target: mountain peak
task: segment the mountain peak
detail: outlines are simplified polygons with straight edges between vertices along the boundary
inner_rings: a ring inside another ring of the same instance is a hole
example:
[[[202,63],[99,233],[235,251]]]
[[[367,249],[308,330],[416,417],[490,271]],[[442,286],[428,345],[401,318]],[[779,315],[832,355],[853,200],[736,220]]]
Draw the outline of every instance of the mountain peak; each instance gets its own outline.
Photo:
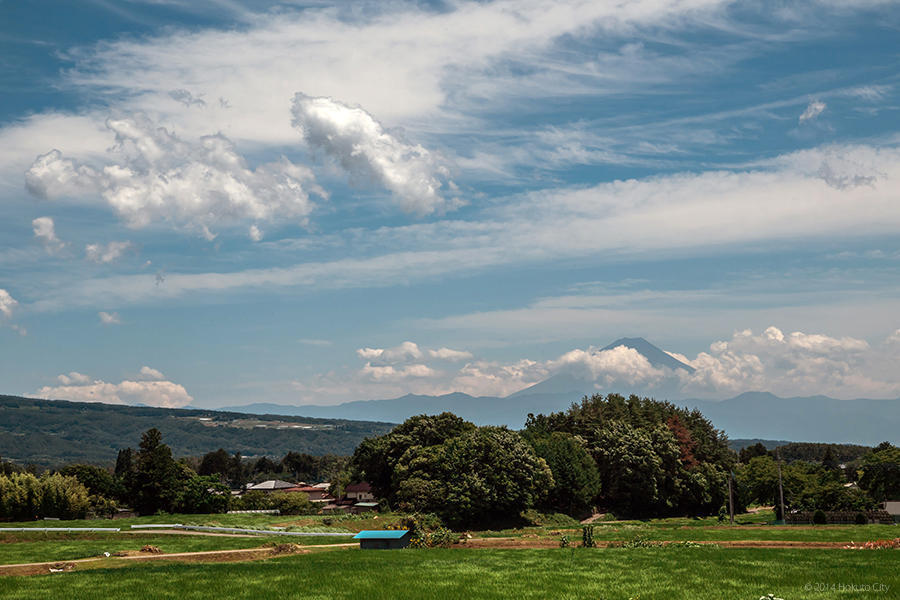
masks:
[[[602,348],[602,350],[610,350],[622,346],[633,349],[642,355],[655,367],[666,367],[672,369],[683,369],[693,374],[694,368],[677,359],[641,337],[637,337],[633,338],[623,337]]]

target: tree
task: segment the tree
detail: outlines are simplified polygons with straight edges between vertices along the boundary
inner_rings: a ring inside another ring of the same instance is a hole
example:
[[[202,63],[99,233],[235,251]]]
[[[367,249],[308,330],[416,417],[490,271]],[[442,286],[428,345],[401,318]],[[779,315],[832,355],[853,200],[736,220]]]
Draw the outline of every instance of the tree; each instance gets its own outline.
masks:
[[[769,453],[765,445],[758,441],[757,443],[741,449],[739,453],[739,461],[744,464],[748,463],[754,458],[768,455]]]
[[[600,491],[600,479],[596,464],[582,439],[563,432],[554,432],[549,435],[534,437],[529,440],[537,456],[545,460],[551,470],[553,478],[553,486],[549,489],[544,502],[546,507],[574,516],[589,511]]]
[[[552,473],[546,463],[535,455],[519,434],[502,427],[465,428],[464,432],[437,445],[410,447],[396,464],[393,480],[395,484],[395,496],[401,508],[423,512],[434,512],[450,525],[460,527],[514,519],[524,510],[535,505],[553,483]]]
[[[880,502],[900,499],[900,448],[894,446],[888,442],[883,442],[870,454],[863,458],[862,473],[859,482],[859,486],[868,492],[873,499]]]
[[[224,513],[228,510],[230,498],[230,489],[222,483],[218,476],[209,476],[193,475],[184,482],[178,495],[176,509],[180,512],[191,514]]]
[[[660,499],[660,477],[662,473],[662,460],[654,450],[651,437],[647,432],[620,421],[612,421],[597,430],[594,439],[592,450],[600,470],[602,492],[607,505],[619,513],[634,515],[648,515],[654,513]]]
[[[474,425],[448,412],[436,416],[420,415],[409,418],[386,435],[366,439],[358,446],[351,459],[351,468],[355,479],[370,482],[375,496],[386,499],[392,506],[396,501],[397,481],[394,480],[395,468],[402,457],[408,450],[437,446],[449,439],[474,430]]]
[[[272,474],[280,471],[278,464],[266,456],[258,458],[254,464],[253,471],[257,474]]]
[[[28,473],[13,473],[8,476],[0,475],[0,518],[19,520],[28,520],[46,517],[69,519],[85,518],[90,505],[86,488],[74,477],[57,474],[46,474],[40,478]]]
[[[121,496],[123,491],[120,484],[110,472],[106,469],[92,465],[80,464],[72,464],[66,466],[59,471],[61,475],[74,477],[85,486],[90,494],[110,499],[116,498]]]
[[[203,476],[216,475],[223,479],[227,479],[231,464],[229,455],[222,447],[217,450],[206,454],[202,458],[198,470],[198,474]]]
[[[183,481],[183,472],[173,458],[171,449],[161,441],[162,437],[158,429],[152,428],[143,434],[138,451],[135,456],[134,474],[129,492],[133,506],[140,514],[153,514],[159,511],[171,512],[176,505]]]

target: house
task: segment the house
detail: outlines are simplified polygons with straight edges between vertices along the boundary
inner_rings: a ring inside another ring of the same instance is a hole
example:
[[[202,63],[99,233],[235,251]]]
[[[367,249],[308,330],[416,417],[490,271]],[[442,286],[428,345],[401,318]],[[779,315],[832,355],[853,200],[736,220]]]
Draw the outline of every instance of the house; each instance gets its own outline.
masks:
[[[412,535],[412,530],[365,530],[360,532],[352,539],[358,539],[360,542],[360,549],[401,549],[409,546]]]
[[[319,504],[326,504],[335,500],[328,492],[328,490],[317,486],[304,485],[302,486],[294,486],[283,491],[290,492],[302,492],[306,494],[311,502]]]
[[[895,522],[900,522],[900,499],[895,501],[887,501],[883,503],[883,509],[892,516]]]
[[[371,489],[371,485],[367,482],[361,482],[348,485],[345,489],[345,496],[348,500],[352,500],[355,502],[368,502],[376,500]]]
[[[356,514],[366,512],[377,511],[379,507],[379,503],[373,501],[371,502],[357,502],[349,507],[351,513]]]
[[[276,491],[292,491],[292,489],[297,487],[297,484],[279,480],[267,480],[247,487],[245,491],[260,491],[268,493]]]

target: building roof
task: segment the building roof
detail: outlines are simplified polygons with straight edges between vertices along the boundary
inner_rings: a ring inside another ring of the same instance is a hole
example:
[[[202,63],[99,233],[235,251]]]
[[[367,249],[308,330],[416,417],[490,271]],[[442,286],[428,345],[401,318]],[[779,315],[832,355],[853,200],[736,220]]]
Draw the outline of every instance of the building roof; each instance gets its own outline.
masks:
[[[296,484],[280,480],[268,480],[247,487],[247,490],[276,490],[296,487]]]
[[[353,506],[362,507],[375,507],[379,506],[379,502],[358,502]]]
[[[401,539],[412,532],[409,530],[364,530],[355,535],[353,539]]]
[[[327,494],[327,489],[325,489],[313,486],[305,486],[297,486],[294,491],[299,491],[308,493],[312,492],[313,493],[322,493]]]
[[[350,492],[371,492],[371,485],[367,482],[361,482],[348,485],[345,489],[345,493]]]

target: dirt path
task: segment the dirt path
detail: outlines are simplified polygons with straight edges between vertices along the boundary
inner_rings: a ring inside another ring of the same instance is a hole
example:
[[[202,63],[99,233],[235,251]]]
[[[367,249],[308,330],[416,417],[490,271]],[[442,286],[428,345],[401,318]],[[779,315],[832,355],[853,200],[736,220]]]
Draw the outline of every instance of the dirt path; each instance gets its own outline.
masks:
[[[703,545],[716,545],[727,548],[814,548],[818,549],[829,548],[840,549],[851,542],[820,542],[771,540],[773,541],[745,540],[738,541],[701,541],[696,543]],[[559,541],[551,538],[509,538],[474,538],[454,547],[467,548],[509,548],[516,549],[555,548],[559,547]],[[597,547],[606,547],[623,543],[620,541],[596,541]],[[662,541],[663,544],[679,543],[670,541]]]
[[[132,550],[123,556],[95,557],[71,560],[0,565],[0,576],[38,575],[76,570],[80,565],[105,561],[111,565],[120,561],[133,561],[142,562],[158,560],[174,560],[178,562],[202,563],[219,562],[239,562],[291,555],[309,553],[312,549],[329,548],[356,547],[357,543],[341,543],[337,544],[322,544],[306,546],[295,546],[286,552],[270,546],[257,548],[173,553],[144,553]]]
[[[217,532],[196,531],[176,529],[136,529],[134,530],[125,530],[118,532],[124,534],[147,535],[163,534],[166,535],[190,535],[218,537],[253,538],[257,538],[261,535],[251,534],[223,533]]]

